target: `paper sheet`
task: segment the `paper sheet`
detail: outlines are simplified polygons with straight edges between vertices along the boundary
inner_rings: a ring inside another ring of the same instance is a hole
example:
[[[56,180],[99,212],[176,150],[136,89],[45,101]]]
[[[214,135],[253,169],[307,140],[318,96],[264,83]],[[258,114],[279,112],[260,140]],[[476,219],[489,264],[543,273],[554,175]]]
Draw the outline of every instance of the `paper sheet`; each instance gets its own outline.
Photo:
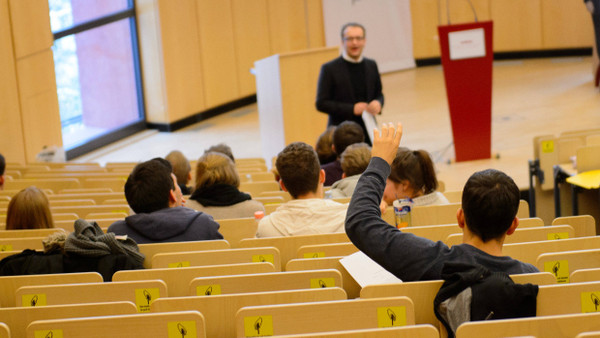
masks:
[[[366,111],[363,111],[362,116],[363,121],[368,132],[368,135],[365,135],[365,137],[370,137],[368,138],[372,141],[370,142],[373,143],[373,136],[374,138],[373,132],[374,128],[377,128],[377,122],[375,116],[372,115]]]
[[[362,288],[368,285],[402,283],[402,280],[398,278],[382,267],[366,255],[360,251],[340,259],[340,262],[349,273]]]

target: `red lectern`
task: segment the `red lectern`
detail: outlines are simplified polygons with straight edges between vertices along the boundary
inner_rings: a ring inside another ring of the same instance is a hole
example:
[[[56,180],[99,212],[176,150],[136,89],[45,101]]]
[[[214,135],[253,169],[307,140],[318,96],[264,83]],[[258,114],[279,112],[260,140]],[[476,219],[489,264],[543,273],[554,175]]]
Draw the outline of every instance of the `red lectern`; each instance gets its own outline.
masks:
[[[454,142],[456,161],[464,161],[480,159],[486,159],[491,157],[491,109],[492,87],[492,71],[493,51],[492,47],[493,25],[491,21],[442,26],[438,27],[441,50],[441,58],[443,67]]]

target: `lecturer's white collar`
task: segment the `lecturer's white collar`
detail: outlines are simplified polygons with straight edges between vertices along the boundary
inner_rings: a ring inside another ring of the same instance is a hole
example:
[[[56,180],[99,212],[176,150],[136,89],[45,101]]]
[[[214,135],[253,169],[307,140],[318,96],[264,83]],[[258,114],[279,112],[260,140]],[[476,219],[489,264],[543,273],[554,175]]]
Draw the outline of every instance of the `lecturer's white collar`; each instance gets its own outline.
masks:
[[[359,63],[363,61],[363,55],[361,54],[358,60],[356,60],[347,55],[346,50],[342,51],[342,55],[343,59],[351,63]]]

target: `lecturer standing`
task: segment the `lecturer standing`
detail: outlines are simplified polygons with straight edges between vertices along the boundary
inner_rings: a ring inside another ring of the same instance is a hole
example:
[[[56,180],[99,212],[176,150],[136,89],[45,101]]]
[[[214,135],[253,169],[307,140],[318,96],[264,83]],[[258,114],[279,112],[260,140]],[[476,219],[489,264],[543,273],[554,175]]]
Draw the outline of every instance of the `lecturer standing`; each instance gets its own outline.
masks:
[[[329,115],[328,126],[335,126],[346,120],[353,121],[361,125],[366,135],[369,135],[361,116],[365,111],[373,116],[380,114],[384,101],[380,76],[377,65],[374,60],[363,57],[362,54],[366,41],[365,27],[357,23],[347,23],[342,27],[341,34],[343,49],[341,56],[324,64],[321,68],[318,83],[316,106],[317,110]],[[366,142],[370,143],[367,137]]]

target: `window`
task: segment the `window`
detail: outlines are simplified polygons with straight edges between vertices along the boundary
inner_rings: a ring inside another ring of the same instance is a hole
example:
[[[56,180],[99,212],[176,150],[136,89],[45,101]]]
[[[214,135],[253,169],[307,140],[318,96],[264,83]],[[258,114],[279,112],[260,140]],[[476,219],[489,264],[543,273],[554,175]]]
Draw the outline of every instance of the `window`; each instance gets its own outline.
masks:
[[[63,144],[67,153],[67,160],[134,133],[145,128],[143,100],[140,77],[135,14],[133,0],[49,0],[52,31],[54,35],[53,51],[62,129]]]

